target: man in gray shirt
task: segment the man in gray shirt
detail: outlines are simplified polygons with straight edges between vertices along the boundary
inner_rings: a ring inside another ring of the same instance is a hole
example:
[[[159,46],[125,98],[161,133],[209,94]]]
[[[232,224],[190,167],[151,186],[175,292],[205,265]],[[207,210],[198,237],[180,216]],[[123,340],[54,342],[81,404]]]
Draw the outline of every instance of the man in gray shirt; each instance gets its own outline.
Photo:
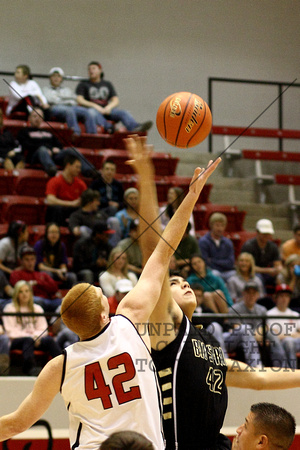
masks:
[[[251,281],[246,284],[244,288],[242,301],[233,305],[229,310],[227,314],[235,314],[237,317],[229,320],[232,325],[237,327],[243,324],[247,324],[246,332],[251,333],[254,335],[258,343],[262,343],[263,339],[263,329],[261,316],[265,316],[268,310],[263,306],[256,303],[259,297],[259,288],[256,282]],[[266,337],[272,366],[277,367],[289,367],[285,352],[280,341],[277,336],[273,334],[268,330],[266,330]],[[244,319],[239,316],[244,314],[247,315],[253,315],[254,318]]]
[[[50,81],[50,86],[44,87],[43,92],[50,106],[49,115],[50,120],[53,119],[60,121],[66,122],[69,128],[73,130],[75,135],[81,135],[81,129],[77,121],[84,121],[86,133],[97,134],[97,126],[93,117],[88,109],[77,104],[76,95],[72,89],[68,87],[62,86],[64,74],[64,71],[59,67],[54,67],[49,71]]]

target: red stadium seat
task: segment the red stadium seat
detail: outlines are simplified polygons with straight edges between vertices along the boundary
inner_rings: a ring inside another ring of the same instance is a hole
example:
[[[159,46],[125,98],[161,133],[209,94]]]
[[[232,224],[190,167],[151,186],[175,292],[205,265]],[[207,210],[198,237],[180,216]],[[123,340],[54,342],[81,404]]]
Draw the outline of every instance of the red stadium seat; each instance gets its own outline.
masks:
[[[0,195],[9,195],[13,193],[13,173],[12,171],[8,171],[4,169],[0,169]]]
[[[243,229],[243,224],[246,213],[245,211],[239,211],[236,207],[229,205],[219,205],[213,204],[207,203],[209,204],[196,205],[193,212],[195,223],[195,230],[208,229],[209,227],[208,223],[209,221],[209,217],[215,212],[220,212],[226,215],[228,221],[226,229],[227,232],[242,231]]]
[[[0,199],[1,223],[5,223],[10,222],[13,220],[22,220],[28,225],[45,222],[45,204],[43,200],[26,196],[9,195],[7,196],[1,196]]]
[[[20,170],[14,171],[14,190],[17,195],[22,195],[36,197],[45,197],[46,185],[50,177],[42,170],[28,169],[22,169]]]

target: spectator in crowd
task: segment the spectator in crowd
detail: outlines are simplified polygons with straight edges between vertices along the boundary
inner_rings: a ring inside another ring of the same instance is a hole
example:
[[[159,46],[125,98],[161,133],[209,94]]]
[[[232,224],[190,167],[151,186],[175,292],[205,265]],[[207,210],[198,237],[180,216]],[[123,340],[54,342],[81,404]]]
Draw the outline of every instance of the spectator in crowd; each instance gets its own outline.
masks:
[[[281,247],[281,259],[284,261],[290,256],[293,254],[296,254],[300,256],[300,224],[296,224],[293,228],[294,237],[284,242]]]
[[[277,284],[288,284],[292,292],[291,297],[291,305],[290,303],[291,308],[296,310],[296,311],[300,312],[300,255],[296,254],[290,254],[284,262],[282,271],[278,274],[277,279]]]
[[[252,333],[255,337],[259,344],[263,344],[263,333],[262,320],[260,316],[266,316],[267,310],[264,306],[257,304],[257,301],[259,297],[258,285],[252,281],[245,285],[243,293],[243,299],[228,310],[228,314],[236,314],[236,318],[229,319],[229,323],[234,326],[239,326],[243,324],[247,325],[247,333]],[[266,329],[266,339],[269,344],[268,347],[272,366],[277,367],[289,367],[282,344],[277,336],[276,337],[273,333]],[[243,319],[239,317],[241,314],[252,315],[254,319]],[[263,360],[264,365],[270,365],[268,361]]]
[[[146,437],[139,433],[131,431],[119,431],[121,432],[112,433],[100,446],[98,450],[155,450],[152,444]]]
[[[39,372],[41,368],[37,368],[36,361],[34,355],[34,350],[37,349],[49,352],[52,357],[58,356],[61,352],[60,348],[53,338],[47,333],[48,325],[45,316],[26,316],[22,317],[12,316],[3,316],[3,321],[5,329],[11,341],[10,350],[21,349],[23,356],[23,374],[36,376]],[[11,313],[45,313],[42,307],[34,303],[32,288],[28,281],[21,280],[16,283],[14,290],[12,303],[8,305],[4,308],[4,312]]]
[[[37,260],[36,264],[39,271],[43,271],[47,273],[57,282],[58,282],[61,289],[70,289],[77,281],[76,274],[68,270],[68,259],[66,246],[61,240],[60,227],[55,223],[51,222],[46,225],[44,237],[35,243],[34,247],[36,254]]]
[[[179,187],[172,187],[168,189],[167,198],[167,205],[161,206],[159,210],[162,229],[164,229],[179,206],[184,198],[185,194],[184,190]],[[195,237],[195,228],[193,215],[191,215],[190,220],[191,227],[190,234]]]
[[[120,302],[125,296],[126,294],[132,290],[134,286],[131,280],[127,278],[123,278],[125,279],[120,279],[116,282],[115,287],[115,291],[114,295],[108,297],[108,301],[110,308],[110,315],[115,315],[118,306]]]
[[[54,222],[61,226],[67,226],[66,220],[68,219],[72,212],[76,211],[80,205],[82,193],[87,189],[85,182],[81,179],[79,177],[81,170],[81,160],[75,155],[67,155],[64,160],[64,164],[62,173],[55,177],[49,180],[46,186],[46,199],[47,203],[46,222]]]
[[[86,133],[95,134],[97,133],[97,127],[94,119],[87,108],[78,105],[75,92],[70,88],[63,85],[64,73],[63,69],[59,67],[53,67],[49,73],[49,77],[50,85],[43,88],[43,92],[46,99],[50,106],[49,111],[49,119],[66,122],[69,128],[73,130],[75,135],[81,135],[81,129],[78,122],[84,122]]]
[[[223,235],[227,225],[227,218],[223,213],[215,212],[209,218],[209,225],[210,231],[199,239],[199,245],[201,253],[207,264],[211,268],[214,275],[219,276],[226,282],[235,272],[234,268],[235,256],[233,244],[231,240]]]
[[[31,165],[36,164],[41,164],[50,177],[55,176],[57,169],[57,165],[62,167],[65,157],[70,155],[75,156],[80,160],[83,174],[85,176],[92,176],[96,170],[93,165],[89,162],[74,148],[62,149],[63,145],[55,135],[48,129],[43,129],[43,122],[44,116],[43,112],[40,108],[36,108],[29,114],[29,127],[25,127],[20,130],[18,134],[18,139],[22,147],[26,162]]]
[[[116,246],[121,236],[121,230],[119,222],[116,217],[109,217],[102,209],[98,209],[101,203],[101,197],[99,191],[90,189],[86,189],[81,195],[81,207],[72,213],[69,218],[69,228],[73,235],[77,237],[87,237],[91,235],[93,226],[96,222],[106,222],[109,228],[115,231],[115,233],[111,234],[110,243],[112,246]]]
[[[16,220],[10,222],[6,236],[0,240],[0,269],[6,274],[10,275],[13,270],[18,266],[19,262],[20,252],[22,248],[26,245],[29,235],[27,226],[24,221]]]
[[[32,111],[32,107],[40,107],[46,111],[49,107],[46,99],[42,92],[40,87],[32,78],[31,72],[30,68],[26,65],[20,65],[16,67],[15,74],[15,80],[10,83],[9,90],[9,100],[8,105],[6,111],[7,116],[11,115],[16,112],[24,112],[26,116]]]
[[[126,252],[122,251],[119,247],[116,247],[111,250],[108,261],[107,266],[107,270],[99,274],[99,284],[101,287],[104,294],[108,297],[113,296],[116,291],[116,282],[121,279],[129,279],[132,283],[134,287],[137,283],[137,276],[132,272],[128,270],[128,264]]]
[[[10,359],[9,356],[9,338],[6,333],[3,327],[2,320],[1,318],[0,321],[0,376],[7,376],[9,372]]]
[[[88,73],[89,79],[80,82],[76,88],[77,100],[78,104],[89,109],[97,124],[103,127],[105,131],[111,134],[115,131],[111,121],[116,122],[122,122],[128,131],[135,132],[140,132],[149,130],[152,125],[151,121],[139,123],[134,119],[128,111],[116,109],[120,102],[115,89],[111,82],[103,79],[104,75],[101,64],[99,62],[91,61],[88,66]]]
[[[274,234],[274,230],[272,222],[268,219],[260,219],[256,224],[256,237],[252,238],[244,243],[242,247],[241,252],[251,253],[253,255],[255,262],[255,271],[258,276],[260,276],[264,284],[267,294],[272,294],[274,291],[277,276],[282,269],[282,265],[278,247],[271,239]]]
[[[3,117],[3,112],[0,107],[0,162],[6,170],[20,169],[24,168],[24,164],[23,157],[21,154],[21,148],[19,144],[15,139],[12,134],[8,129],[4,128]]]
[[[0,272],[0,313],[6,304],[7,304],[11,302],[11,300],[13,292],[13,288],[10,284],[5,274],[1,269]]]
[[[96,190],[100,192],[101,202],[100,209],[110,216],[114,216],[118,210],[120,210],[123,206],[123,202],[124,190],[121,183],[115,178],[116,172],[116,163],[111,160],[106,160],[103,164],[98,176],[96,180],[92,181],[90,187],[92,190]]]
[[[109,255],[112,249],[111,245],[108,243],[110,235],[114,233],[114,230],[109,229],[105,222],[96,222],[93,227],[91,237],[82,237],[74,244],[73,253],[73,269],[77,275],[79,281],[83,281],[92,284],[98,281],[99,273],[106,270]]]
[[[60,293],[58,291],[57,283],[46,272],[40,272],[35,270],[36,262],[36,254],[33,247],[25,246],[21,251],[21,264],[20,268],[13,271],[10,276],[10,284],[14,287],[18,281],[23,280],[27,281],[32,286],[35,302],[41,305],[46,312],[53,312],[61,303]]]
[[[118,246],[121,250],[126,252],[128,263],[128,270],[134,272],[138,278],[142,271],[142,254],[139,242],[139,234],[138,225],[135,221],[131,221],[129,228],[129,237],[123,239],[118,242]],[[175,258],[173,254],[171,259]]]
[[[259,291],[259,297],[265,297],[265,292],[263,284],[261,280],[255,273],[255,262],[251,253],[243,252],[238,256],[236,266],[236,270],[234,274],[227,280],[227,285],[230,295],[234,302],[238,302],[242,300],[243,295],[243,291],[246,283],[253,281],[258,285]]]
[[[189,221],[187,228],[181,241],[179,245],[174,254],[177,262],[177,267],[181,267],[185,265],[190,262],[190,257],[193,255],[199,254],[201,257],[201,252],[197,241],[195,237],[190,234],[191,228],[191,224]]]
[[[78,342],[79,338],[78,335],[68,328],[64,323],[60,316],[56,316],[56,317],[53,316],[50,321],[51,329],[56,341],[59,346],[61,350],[63,350],[68,346],[76,342]],[[61,314],[61,306],[58,306],[58,307],[54,313]]]
[[[139,219],[138,209],[139,205],[139,193],[137,189],[132,187],[125,190],[124,195],[124,202],[125,206],[122,210],[118,211],[115,215],[119,221],[121,228],[122,238],[125,238],[129,236],[130,222],[134,221]]]
[[[251,410],[246,419],[244,424],[239,427],[236,431],[237,435],[234,439],[232,445],[232,450],[250,450],[254,449],[267,450],[276,450],[274,449],[288,450],[292,444],[295,434],[296,426],[294,417],[284,409],[274,404],[268,403],[259,403],[251,406]]]
[[[212,272],[206,265],[205,261],[201,256],[197,255],[192,255],[190,259],[190,263],[192,272],[187,278],[187,282],[191,284],[198,283],[202,285],[204,289],[204,294],[207,304],[214,312],[219,313],[228,313],[228,306],[231,306],[233,303],[227,288],[224,282],[221,277],[215,276]]]
[[[275,334],[281,341],[288,360],[289,367],[296,369],[297,367],[297,354],[300,350],[300,317],[298,312],[294,311],[289,308],[292,292],[291,288],[286,284],[280,284],[276,286],[275,293],[275,306],[271,309],[267,311],[267,315],[274,316],[293,316],[298,318],[298,320],[289,318],[285,319],[281,317],[279,318],[272,318],[268,319],[267,323],[271,333]]]
[[[202,285],[198,284],[192,284],[191,288],[195,294],[197,305],[192,318],[192,324],[203,326],[208,332],[214,336],[221,345],[225,358],[228,358],[228,354],[229,354],[240,349],[243,351],[243,359],[249,366],[256,367],[261,367],[262,363],[259,348],[254,336],[250,333],[247,334],[246,325],[241,325],[237,327],[230,327],[227,322],[222,319],[209,319],[204,316],[207,314],[212,314],[215,312],[204,305],[204,289]],[[195,317],[195,312],[199,316]]]

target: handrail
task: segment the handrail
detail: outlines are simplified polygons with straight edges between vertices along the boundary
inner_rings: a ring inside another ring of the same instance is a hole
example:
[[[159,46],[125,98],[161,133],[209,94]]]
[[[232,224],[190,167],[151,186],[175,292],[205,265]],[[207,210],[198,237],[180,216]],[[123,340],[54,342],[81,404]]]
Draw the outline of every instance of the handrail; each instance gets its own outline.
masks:
[[[277,86],[278,90],[277,92],[278,100],[278,129],[283,129],[283,88],[287,86],[294,87],[300,87],[300,83],[282,82],[275,81],[257,80],[230,78],[213,77],[209,77],[208,88],[208,103],[213,115],[213,104],[212,106],[213,98],[213,83],[218,82],[227,83],[250,84],[255,84],[271,86]],[[213,133],[209,133],[209,152],[212,153],[212,145]],[[278,136],[279,151],[283,151],[283,138]]]

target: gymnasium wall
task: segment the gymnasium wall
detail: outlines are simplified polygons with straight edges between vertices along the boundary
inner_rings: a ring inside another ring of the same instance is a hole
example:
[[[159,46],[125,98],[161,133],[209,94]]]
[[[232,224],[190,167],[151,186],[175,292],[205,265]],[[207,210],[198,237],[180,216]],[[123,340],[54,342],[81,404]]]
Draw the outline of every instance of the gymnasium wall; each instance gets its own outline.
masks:
[[[90,0],[0,0],[1,12],[0,40],[1,44],[0,71],[14,71],[16,64],[27,63],[35,73],[47,73],[52,66],[61,66],[68,75],[85,76],[87,63],[92,60],[100,60],[107,78],[115,84],[123,107],[131,111],[134,116],[140,120],[155,119],[157,107],[164,98],[173,92],[185,90],[195,92],[207,100],[208,77],[228,77],[292,82],[299,74],[299,58],[300,36],[299,30],[300,2],[293,0],[254,0],[250,2],[243,0]],[[247,126],[277,95],[277,89],[271,88],[234,86],[217,84],[213,104],[214,124],[229,124]],[[300,89],[290,88],[285,95],[285,107],[284,126],[288,128],[299,128],[300,106]],[[256,126],[276,127],[276,104],[256,123]],[[172,149],[163,142],[154,128],[149,134],[149,139],[159,151]],[[2,76],[0,82],[0,95],[7,94],[7,87],[2,78],[10,79]],[[207,141],[199,146],[200,151],[207,150]],[[47,80],[38,80],[42,86]]]

